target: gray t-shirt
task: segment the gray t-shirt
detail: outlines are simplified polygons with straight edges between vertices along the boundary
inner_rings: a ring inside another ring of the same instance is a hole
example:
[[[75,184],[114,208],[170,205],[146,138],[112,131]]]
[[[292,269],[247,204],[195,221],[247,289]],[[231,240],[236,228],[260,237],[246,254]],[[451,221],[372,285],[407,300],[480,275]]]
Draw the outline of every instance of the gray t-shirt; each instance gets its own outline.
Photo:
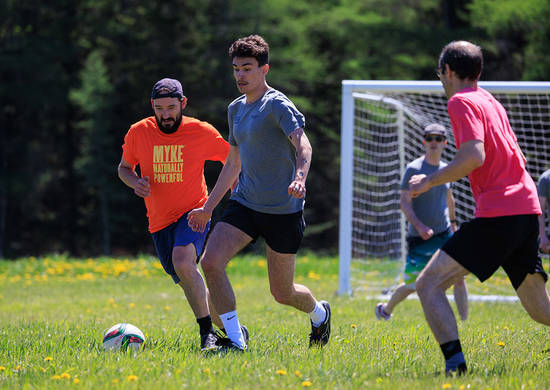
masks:
[[[426,192],[412,199],[412,207],[419,220],[434,231],[434,235],[445,231],[450,228],[449,211],[447,205],[447,192],[451,186],[449,182],[432,188]],[[402,190],[409,190],[409,179],[414,175],[423,174],[428,175],[446,166],[446,163],[440,162],[439,166],[435,166],[428,163],[424,160],[424,157],[420,157],[407,165],[401,185]],[[419,237],[420,235],[413,225],[409,223],[408,234],[415,237]]]
[[[241,170],[238,184],[231,195],[232,199],[256,211],[273,214],[288,214],[298,212],[304,208],[304,199],[298,199],[288,194],[288,187],[295,177],[296,169],[296,151],[288,137],[294,130],[305,127],[304,117],[284,94],[274,89],[270,88],[260,99],[247,105],[245,94],[235,100],[228,106],[229,143],[239,148],[241,163]]]
[[[547,198],[548,201],[550,201],[550,170],[546,170],[540,177],[537,185],[538,193],[539,197],[543,197]]]

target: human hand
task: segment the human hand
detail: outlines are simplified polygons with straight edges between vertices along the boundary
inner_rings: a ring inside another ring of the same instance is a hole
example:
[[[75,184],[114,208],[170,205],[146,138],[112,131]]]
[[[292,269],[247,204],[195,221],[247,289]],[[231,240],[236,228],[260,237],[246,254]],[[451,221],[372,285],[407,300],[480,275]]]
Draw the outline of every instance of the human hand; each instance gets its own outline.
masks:
[[[429,180],[425,174],[418,175],[414,175],[410,178],[409,183],[409,189],[411,198],[414,198],[425,192],[429,190],[430,188]]]
[[[145,198],[151,195],[151,189],[149,181],[149,176],[145,176],[147,177],[140,178],[137,182],[134,188],[134,191],[136,195],[140,197]]]
[[[300,199],[305,197],[306,192],[305,183],[295,180],[289,185],[288,190],[288,194]]]
[[[427,240],[434,236],[434,231],[430,228],[424,225],[417,229],[417,230],[423,240]]]
[[[203,233],[208,223],[211,218],[212,213],[207,211],[203,208],[198,208],[190,211],[187,216],[188,226],[194,231]]]

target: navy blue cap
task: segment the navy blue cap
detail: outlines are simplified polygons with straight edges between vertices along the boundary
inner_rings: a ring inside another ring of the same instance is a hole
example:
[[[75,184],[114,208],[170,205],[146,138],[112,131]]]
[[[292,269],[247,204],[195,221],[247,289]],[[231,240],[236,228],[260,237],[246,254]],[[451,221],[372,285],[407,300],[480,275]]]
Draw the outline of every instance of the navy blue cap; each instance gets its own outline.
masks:
[[[169,97],[175,97],[181,100],[184,97],[181,83],[177,80],[169,78],[163,78],[156,83],[153,88],[151,98],[154,99]]]

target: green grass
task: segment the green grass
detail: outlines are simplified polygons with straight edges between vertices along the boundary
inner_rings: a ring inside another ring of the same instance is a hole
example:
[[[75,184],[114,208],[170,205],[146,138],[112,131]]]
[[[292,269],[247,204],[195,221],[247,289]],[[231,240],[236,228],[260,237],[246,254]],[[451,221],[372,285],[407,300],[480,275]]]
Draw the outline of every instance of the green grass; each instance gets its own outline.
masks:
[[[309,322],[306,315],[275,303],[269,292],[264,258],[249,256],[233,259],[229,272],[237,298],[239,318],[250,330],[251,338],[248,352],[240,355],[202,356],[198,349],[198,327],[183,294],[159,268],[156,259],[148,257],[132,260],[102,258],[74,261],[61,256],[0,262],[0,388],[179,389],[183,388],[204,389],[365,389],[537,389],[550,388],[550,330],[530,320],[519,303],[470,303],[470,319],[458,325],[470,372],[468,376],[448,379],[439,374],[444,364],[442,355],[426,323],[418,300],[407,300],[396,308],[393,321],[380,322],[375,319],[373,310],[380,287],[391,285],[399,268],[396,263],[372,260],[362,274],[362,288],[352,298],[337,296],[337,259],[307,255],[299,258],[296,280],[310,287],[317,299],[329,299],[333,312],[333,329],[330,342],[323,350],[307,348]],[[117,322],[131,322],[146,334],[147,348],[138,354],[106,353],[101,350],[102,333]],[[482,285],[470,276],[467,280],[470,292],[490,294],[514,294],[501,272],[491,282]]]

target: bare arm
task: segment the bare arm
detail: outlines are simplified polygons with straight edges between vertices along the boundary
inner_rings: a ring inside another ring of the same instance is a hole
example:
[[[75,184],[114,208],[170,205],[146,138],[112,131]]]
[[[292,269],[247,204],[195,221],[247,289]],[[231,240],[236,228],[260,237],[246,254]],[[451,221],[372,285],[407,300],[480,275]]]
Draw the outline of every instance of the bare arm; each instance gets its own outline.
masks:
[[[449,215],[451,223],[451,228],[453,232],[457,232],[455,231],[458,230],[458,225],[456,221],[455,206],[455,200],[451,189],[449,188],[447,192],[447,198],[446,198],[448,210],[449,210]]]
[[[550,253],[550,241],[546,233],[546,225],[545,216],[548,209],[548,198],[541,196],[539,196],[540,205],[541,205],[542,214],[538,216],[539,226],[540,250],[544,253]]]
[[[206,202],[203,207],[190,211],[187,217],[189,225],[194,231],[204,231],[214,209],[237,179],[241,169],[240,153],[237,146],[229,145],[229,152],[228,156],[215,185]]]
[[[412,198],[422,193],[427,191],[431,188],[446,183],[456,181],[466,176],[479,167],[483,165],[485,158],[484,143],[478,140],[473,140],[463,143],[452,161],[444,168],[436,171],[428,176],[424,175],[416,175],[410,178],[409,184]]]
[[[410,194],[408,190],[401,190],[400,201],[400,207],[402,211],[407,219],[414,227],[418,232],[422,238],[422,239],[426,240],[432,237],[434,233],[432,229],[425,225],[420,220],[416,215],[412,206],[412,200]]]
[[[135,171],[132,165],[131,165],[122,157],[120,162],[118,166],[118,175],[121,180],[128,186],[133,189],[136,195],[145,198],[151,195],[151,193],[149,181],[149,177],[140,178]]]
[[[298,128],[291,133],[288,138],[295,148],[296,150],[296,169],[295,178],[288,188],[288,193],[297,198],[302,198],[305,196],[306,192],[305,182],[309,171],[312,155],[312,147],[303,129],[304,128]]]

